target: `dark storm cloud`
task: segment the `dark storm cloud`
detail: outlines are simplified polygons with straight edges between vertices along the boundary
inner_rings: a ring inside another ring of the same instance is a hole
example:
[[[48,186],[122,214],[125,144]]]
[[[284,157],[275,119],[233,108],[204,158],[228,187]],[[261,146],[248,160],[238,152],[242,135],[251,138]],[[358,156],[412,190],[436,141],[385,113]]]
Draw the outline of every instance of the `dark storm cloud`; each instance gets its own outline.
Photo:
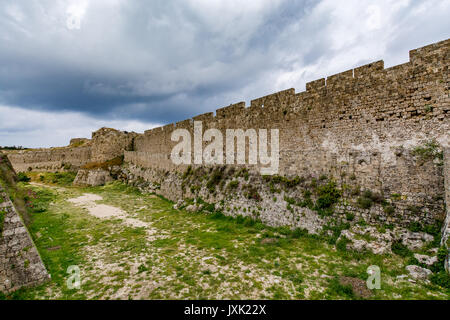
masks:
[[[280,1],[195,0],[175,1],[73,0],[10,1],[0,0],[0,105],[6,106],[3,110],[18,109],[22,115],[28,112],[57,115],[67,120],[66,112],[76,113],[80,123],[87,121],[93,126],[99,124],[98,120],[113,121],[117,125],[128,128],[131,121],[140,121],[140,126],[177,121],[240,101],[245,101],[291,87],[302,91],[306,82],[354,67],[359,64],[383,58],[391,65],[406,62],[408,50],[447,38],[450,30],[448,19],[450,1],[364,0]],[[11,127],[2,131],[0,118],[0,139],[6,135],[11,139]],[[70,24],[69,18],[77,17],[79,25]],[[24,128],[29,133],[37,127],[32,125]],[[0,117],[15,117],[14,112]]]
[[[231,18],[218,28],[207,12],[197,13],[195,5],[182,5],[164,2],[137,3],[121,2],[103,11],[105,4],[89,3],[82,19],[80,30],[67,30],[64,24],[64,16],[57,18],[63,8],[53,8],[50,1],[41,6],[16,3],[2,14],[3,21],[2,26],[9,45],[2,48],[0,79],[1,93],[0,100],[3,104],[43,110],[64,110],[79,111],[99,117],[122,117],[160,122],[177,120],[210,110],[214,106],[206,105],[207,98],[219,96],[236,91],[272,68],[270,46],[272,41],[283,27],[283,20],[273,18],[287,11],[285,6],[270,6],[270,11],[264,13],[264,6],[248,16],[258,21],[244,22],[247,17],[241,16],[235,27]],[[14,10],[22,15],[21,20],[11,14]],[[266,22],[255,14],[269,18]],[[96,21],[97,16],[103,16],[103,21]],[[213,9],[211,14],[221,14]],[[223,104],[234,102],[224,100]],[[293,17],[292,11],[287,22]],[[48,18],[53,15],[54,21]]]

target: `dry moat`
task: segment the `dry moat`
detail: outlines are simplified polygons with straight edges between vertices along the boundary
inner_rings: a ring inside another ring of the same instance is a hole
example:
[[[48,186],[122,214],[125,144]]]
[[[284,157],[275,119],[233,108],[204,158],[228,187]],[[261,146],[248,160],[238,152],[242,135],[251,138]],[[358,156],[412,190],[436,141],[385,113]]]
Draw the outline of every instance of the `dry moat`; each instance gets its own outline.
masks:
[[[25,192],[31,221],[29,228],[32,237],[51,276],[51,280],[36,287],[20,290],[2,298],[39,299],[330,299],[449,299],[449,290],[430,282],[412,279],[405,269],[413,257],[411,252],[376,255],[369,252],[359,253],[330,244],[325,238],[292,231],[288,228],[271,228],[253,220],[242,218],[229,218],[219,214],[200,212],[196,213],[173,209],[173,203],[153,194],[143,194],[133,187],[117,182],[98,187],[72,187],[73,174],[34,173],[28,174],[32,181],[19,183],[17,187]],[[381,267],[381,290],[366,289],[367,269],[371,264]],[[72,265],[79,265],[81,282],[80,289],[67,289],[68,276],[67,268]]]

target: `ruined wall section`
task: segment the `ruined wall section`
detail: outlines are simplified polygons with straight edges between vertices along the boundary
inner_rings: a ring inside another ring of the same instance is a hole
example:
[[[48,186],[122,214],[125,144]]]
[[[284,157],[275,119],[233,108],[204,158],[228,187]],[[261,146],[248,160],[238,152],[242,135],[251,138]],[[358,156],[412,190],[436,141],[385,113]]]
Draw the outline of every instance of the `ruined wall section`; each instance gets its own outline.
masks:
[[[110,128],[102,128],[97,131],[92,133],[91,154],[90,162],[102,162],[110,160],[123,154],[124,150],[133,150],[134,139],[138,134],[131,132],[132,133],[117,130]]]
[[[92,139],[76,138],[71,140],[69,146],[65,147],[7,152],[8,157],[16,172],[23,172],[31,170],[38,171],[48,171],[52,172],[69,170],[74,172],[84,165],[93,162],[103,162],[123,155],[124,150],[133,150],[134,138],[139,134],[132,132],[125,132],[109,128],[102,128],[97,131],[92,133]]]
[[[184,171],[186,167],[174,165],[170,158],[171,149],[178,143],[170,140],[173,129],[186,128],[193,134],[193,120],[203,121],[203,131],[212,128],[220,129],[225,137],[225,130],[231,128],[280,129],[280,174],[288,176],[318,177],[322,175],[333,176],[345,184],[357,185],[385,195],[398,194],[407,200],[405,206],[419,206],[428,214],[442,219],[443,199],[444,182],[442,165],[434,161],[423,161],[413,152],[414,148],[434,139],[442,146],[450,147],[450,106],[449,89],[450,39],[428,46],[410,51],[410,62],[386,69],[382,60],[325,78],[307,83],[305,92],[295,93],[294,88],[253,100],[248,108],[243,102],[216,110],[216,114],[208,113],[187,120],[146,131],[144,135],[135,139],[135,151],[125,153],[125,161],[145,168]]]

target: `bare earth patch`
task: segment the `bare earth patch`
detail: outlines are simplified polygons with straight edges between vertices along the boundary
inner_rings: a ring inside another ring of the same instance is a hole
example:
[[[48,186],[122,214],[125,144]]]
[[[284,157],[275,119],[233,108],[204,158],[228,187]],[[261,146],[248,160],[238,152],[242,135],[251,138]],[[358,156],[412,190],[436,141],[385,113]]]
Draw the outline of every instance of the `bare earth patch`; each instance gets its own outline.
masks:
[[[84,208],[88,210],[89,214],[98,218],[103,219],[121,219],[128,225],[134,227],[148,227],[148,224],[140,220],[129,217],[127,213],[119,208],[113,206],[102,204],[97,204],[96,201],[100,201],[104,199],[100,196],[95,194],[90,194],[86,193],[81,196],[76,198],[68,199],[68,201],[76,205]]]

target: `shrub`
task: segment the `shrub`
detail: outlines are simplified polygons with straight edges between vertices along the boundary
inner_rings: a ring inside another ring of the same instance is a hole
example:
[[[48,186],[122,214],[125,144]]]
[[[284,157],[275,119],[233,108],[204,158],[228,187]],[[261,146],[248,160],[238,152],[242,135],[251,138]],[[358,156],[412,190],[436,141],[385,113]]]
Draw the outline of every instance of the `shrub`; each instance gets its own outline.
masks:
[[[342,236],[336,243],[336,249],[340,251],[346,251],[347,249],[347,244],[351,241],[344,236]]]
[[[392,252],[400,256],[404,257],[411,256],[412,254],[411,250],[400,241],[398,240],[394,242],[393,242],[391,246],[391,248]]]
[[[450,274],[449,274],[444,270],[445,271],[441,271],[438,273],[432,274],[430,277],[430,281],[434,284],[447,289],[450,289]]]
[[[192,166],[188,166],[182,177],[183,181],[184,180],[189,177],[189,176],[193,174]]]
[[[206,186],[210,192],[213,192],[215,188],[215,186],[219,184],[222,179],[223,175],[223,171],[221,169],[218,169],[214,170],[213,174],[207,183]]]
[[[370,209],[372,207],[373,203],[373,201],[369,198],[363,197],[359,197],[357,200],[357,204],[360,208],[365,209]]]
[[[239,181],[235,180],[234,180],[230,182],[229,181],[227,188],[227,189],[232,190],[237,189],[237,188],[239,185]]]
[[[443,153],[440,149],[440,145],[434,140],[431,140],[427,142],[422,146],[418,146],[412,150],[412,154],[417,157],[418,157],[421,162],[429,161],[432,160],[436,159],[443,160]]]
[[[251,185],[246,185],[245,188],[246,191],[244,195],[249,199],[251,199],[257,201],[261,201],[262,199],[256,187]]]
[[[297,228],[294,230],[293,230],[290,236],[292,238],[293,238],[297,239],[308,235],[309,233],[307,229],[303,229]]]
[[[335,278],[330,281],[330,284],[326,291],[329,295],[330,294],[341,296],[344,296],[351,299],[354,299],[355,297],[352,286],[350,284],[346,285],[341,284],[337,278]]]
[[[422,225],[420,224],[422,223],[416,222],[411,222],[408,227],[409,230],[413,232],[421,232],[423,229]]]
[[[395,212],[395,208],[391,205],[387,205],[383,207],[383,211],[387,214],[394,214]]]
[[[391,194],[391,199],[393,200],[397,200],[395,201],[401,200],[402,195],[401,194],[393,193],[395,194]]]
[[[23,172],[19,172],[17,176],[18,180],[18,181],[25,182],[30,182],[31,180],[31,178],[26,175],[27,174]]]
[[[332,207],[335,203],[337,203],[339,199],[341,196],[341,191],[336,188],[336,184],[333,180],[324,185],[317,188],[318,198],[316,202],[316,206],[320,209],[324,209]]]
[[[207,204],[204,208],[205,211],[214,212],[215,210],[215,205],[213,204]]]
[[[352,191],[350,192],[351,196],[359,196],[361,192],[361,188],[360,186],[356,186],[350,190]]]
[[[346,216],[346,220],[351,221],[353,221],[355,217],[355,214],[351,213],[346,213],[345,216]]]

